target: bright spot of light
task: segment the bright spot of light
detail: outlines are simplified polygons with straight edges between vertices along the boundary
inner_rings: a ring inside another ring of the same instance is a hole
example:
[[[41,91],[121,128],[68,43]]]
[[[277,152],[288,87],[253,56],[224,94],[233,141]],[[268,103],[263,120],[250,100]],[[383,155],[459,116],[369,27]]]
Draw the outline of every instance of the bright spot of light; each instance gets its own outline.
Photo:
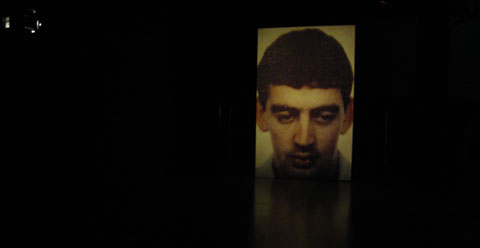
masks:
[[[4,17],[3,19],[4,27],[8,29],[9,27],[10,29],[10,17],[6,16],[8,17]]]
[[[35,33],[35,30],[31,30],[31,33]]]

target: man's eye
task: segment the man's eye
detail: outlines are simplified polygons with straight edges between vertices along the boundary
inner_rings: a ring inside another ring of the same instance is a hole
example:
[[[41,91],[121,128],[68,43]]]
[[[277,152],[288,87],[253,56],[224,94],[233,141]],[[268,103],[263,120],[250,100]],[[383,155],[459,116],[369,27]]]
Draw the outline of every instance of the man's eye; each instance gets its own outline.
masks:
[[[331,121],[335,119],[335,115],[320,115],[316,117],[315,116],[315,121],[318,123],[323,124],[327,124],[331,122]]]
[[[277,115],[277,118],[280,123],[284,124],[293,122],[295,118],[294,117],[293,115]]]

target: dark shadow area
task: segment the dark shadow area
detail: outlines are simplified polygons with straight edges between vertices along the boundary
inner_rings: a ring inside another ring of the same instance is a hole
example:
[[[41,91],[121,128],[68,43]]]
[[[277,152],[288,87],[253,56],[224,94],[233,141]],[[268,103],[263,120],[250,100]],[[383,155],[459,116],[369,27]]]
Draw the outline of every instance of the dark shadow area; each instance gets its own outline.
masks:
[[[462,1],[431,6],[419,6],[397,1],[372,1],[363,5],[327,7],[318,12],[309,6],[274,10],[242,6],[221,11],[205,6],[187,11],[183,9],[134,5],[96,6],[34,6],[44,26],[33,35],[27,32],[1,32],[5,149],[6,200],[12,234],[29,222],[38,236],[64,244],[80,243],[92,246],[159,247],[192,247],[204,244],[215,247],[406,247],[420,247],[444,244],[457,247],[478,243],[474,237],[478,231],[479,217],[477,200],[479,164],[476,152],[478,146],[479,84],[477,76],[479,1]],[[309,181],[263,180],[254,178],[255,130],[255,95],[257,27],[336,25],[356,24],[355,99],[355,127],[351,183],[324,183]],[[2,15],[9,15],[22,7],[2,8]]]

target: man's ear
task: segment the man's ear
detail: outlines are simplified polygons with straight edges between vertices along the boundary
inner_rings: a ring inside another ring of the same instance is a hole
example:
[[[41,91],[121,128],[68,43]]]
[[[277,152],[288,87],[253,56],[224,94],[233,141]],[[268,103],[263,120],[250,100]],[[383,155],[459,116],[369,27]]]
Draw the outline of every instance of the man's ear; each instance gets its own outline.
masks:
[[[268,131],[268,126],[267,128],[266,122],[264,116],[265,113],[259,99],[257,97],[256,112],[256,119],[258,127],[264,132]]]
[[[349,104],[345,112],[345,118],[343,123],[341,129],[340,133],[343,135],[348,131],[353,122],[353,113],[354,113],[353,109],[354,107],[354,103],[353,98],[350,98]]]

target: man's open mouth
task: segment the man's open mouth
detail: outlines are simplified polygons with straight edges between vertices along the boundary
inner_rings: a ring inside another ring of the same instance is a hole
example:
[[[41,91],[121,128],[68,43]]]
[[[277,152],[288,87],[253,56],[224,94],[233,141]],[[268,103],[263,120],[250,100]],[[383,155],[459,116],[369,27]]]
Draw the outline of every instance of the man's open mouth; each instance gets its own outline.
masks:
[[[316,159],[316,156],[310,155],[305,156],[299,155],[293,155],[291,156],[290,156],[293,162],[294,163],[292,163],[294,167],[301,168],[303,169],[312,167],[315,163]]]

